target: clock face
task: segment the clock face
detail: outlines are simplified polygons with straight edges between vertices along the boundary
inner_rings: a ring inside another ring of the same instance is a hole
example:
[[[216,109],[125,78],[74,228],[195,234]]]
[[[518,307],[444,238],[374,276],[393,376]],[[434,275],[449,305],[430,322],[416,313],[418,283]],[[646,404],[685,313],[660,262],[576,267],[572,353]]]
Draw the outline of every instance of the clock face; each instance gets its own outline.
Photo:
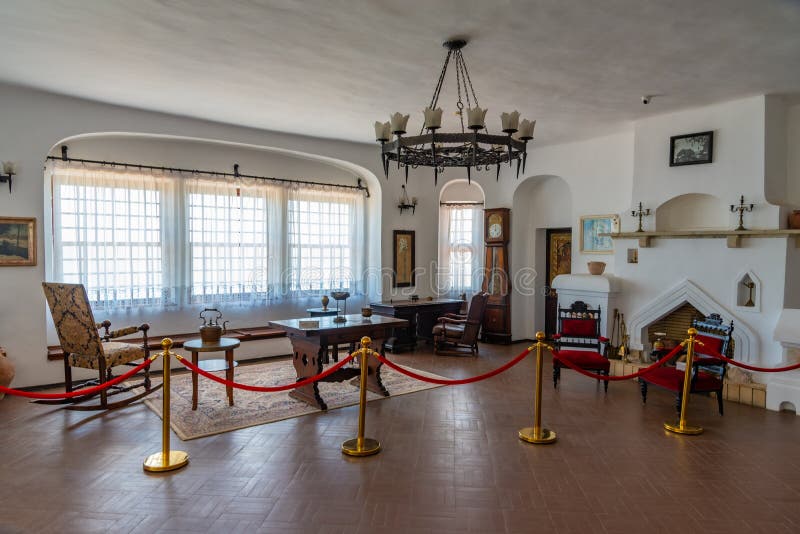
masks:
[[[502,231],[502,227],[499,223],[494,223],[489,226],[489,236],[492,238],[497,238],[501,237]]]

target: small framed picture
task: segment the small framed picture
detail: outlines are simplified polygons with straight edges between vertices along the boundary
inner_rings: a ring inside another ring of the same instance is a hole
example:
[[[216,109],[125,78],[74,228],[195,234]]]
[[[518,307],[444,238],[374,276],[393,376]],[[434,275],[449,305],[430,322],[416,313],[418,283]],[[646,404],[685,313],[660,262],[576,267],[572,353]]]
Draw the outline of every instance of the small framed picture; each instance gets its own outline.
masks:
[[[581,217],[580,222],[581,229],[580,238],[580,252],[585,253],[608,254],[613,253],[613,240],[608,234],[614,233],[619,231],[619,217],[616,215],[592,215]]]
[[[712,163],[713,153],[713,131],[704,132],[674,136],[670,137],[670,166],[679,166]]]
[[[394,246],[393,257],[393,287],[410,287],[415,285],[414,277],[415,263],[415,232],[406,230],[394,230],[393,235]]]
[[[0,266],[36,266],[36,218],[0,217]]]

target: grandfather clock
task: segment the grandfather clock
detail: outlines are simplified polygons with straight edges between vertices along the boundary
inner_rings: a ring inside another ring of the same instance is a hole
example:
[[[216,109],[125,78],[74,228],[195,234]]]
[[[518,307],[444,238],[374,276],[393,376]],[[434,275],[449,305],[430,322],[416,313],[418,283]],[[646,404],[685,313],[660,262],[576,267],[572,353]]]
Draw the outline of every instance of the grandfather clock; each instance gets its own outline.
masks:
[[[486,209],[484,215],[485,264],[482,291],[489,294],[482,327],[482,342],[511,343],[511,309],[510,296],[511,286],[509,274],[508,247],[510,220],[510,208],[497,208],[495,209]]]

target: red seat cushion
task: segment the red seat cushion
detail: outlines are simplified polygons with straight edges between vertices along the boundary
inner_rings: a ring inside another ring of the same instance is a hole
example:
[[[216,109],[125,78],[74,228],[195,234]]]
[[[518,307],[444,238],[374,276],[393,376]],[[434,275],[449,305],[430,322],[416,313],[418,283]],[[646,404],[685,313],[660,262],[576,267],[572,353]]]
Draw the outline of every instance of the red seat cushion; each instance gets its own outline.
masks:
[[[576,350],[562,350],[557,353],[562,359],[567,360],[583,369],[594,370],[601,370],[608,371],[610,367],[610,361],[597,352]]]
[[[671,367],[660,367],[642,376],[645,381],[676,392],[681,390],[684,379],[684,371]],[[716,375],[709,373],[700,371],[693,388],[692,391],[716,391],[722,388],[722,382]]]
[[[561,326],[561,334],[564,336],[596,336],[597,334],[596,319],[563,319]]]
[[[695,339],[704,345],[695,344],[695,353],[702,354],[707,354],[720,353],[723,343],[723,339],[701,334],[698,334]]]

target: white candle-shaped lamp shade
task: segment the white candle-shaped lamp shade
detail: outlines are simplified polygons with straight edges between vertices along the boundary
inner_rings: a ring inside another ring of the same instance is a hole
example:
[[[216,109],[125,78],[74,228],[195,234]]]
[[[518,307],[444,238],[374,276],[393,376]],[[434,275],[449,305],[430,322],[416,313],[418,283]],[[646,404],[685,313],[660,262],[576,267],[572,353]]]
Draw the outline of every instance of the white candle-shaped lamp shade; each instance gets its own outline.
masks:
[[[431,130],[435,130],[440,128],[442,119],[443,110],[440,108],[432,109],[428,107],[423,110],[424,114],[425,124],[425,128]]]
[[[390,120],[391,130],[393,134],[400,135],[406,133],[406,128],[410,115],[403,115],[399,112],[395,112],[394,114],[390,116]]]
[[[374,125],[376,141],[383,142],[389,141],[391,138],[391,126],[389,122],[383,123],[377,120]]]
[[[8,161],[4,161],[3,164],[3,174],[8,175],[15,175],[16,173],[16,165],[14,162]]]
[[[468,118],[468,128],[475,130],[479,130],[485,128],[485,117],[488,110],[478,107],[473,108],[468,108],[467,114]]]
[[[527,141],[528,140],[533,139],[533,134],[536,122],[537,121],[530,121],[524,118],[520,123],[517,135],[519,139]]]
[[[513,133],[518,130],[520,113],[516,110],[508,114],[505,112],[501,114],[502,131],[506,133]]]

